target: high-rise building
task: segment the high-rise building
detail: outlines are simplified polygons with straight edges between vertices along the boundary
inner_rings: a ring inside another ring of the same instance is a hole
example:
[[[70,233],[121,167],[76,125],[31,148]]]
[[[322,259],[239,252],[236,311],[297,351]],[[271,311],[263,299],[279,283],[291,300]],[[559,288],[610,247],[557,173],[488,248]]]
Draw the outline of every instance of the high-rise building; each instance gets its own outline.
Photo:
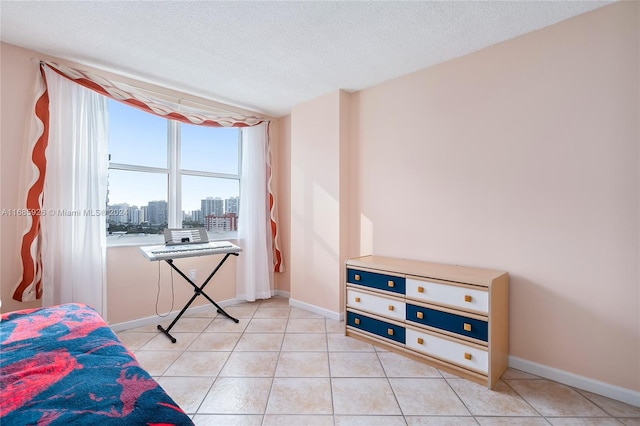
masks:
[[[230,197],[232,198],[225,199],[225,209],[224,213],[232,213],[239,214],[239,197]]]
[[[132,224],[137,225],[141,223],[141,212],[138,206],[133,206],[129,207],[127,212],[128,216],[128,222]]]
[[[217,216],[221,216],[225,213],[224,208],[224,200],[219,197],[208,197],[205,199],[201,200],[201,211],[204,218],[211,215]]]
[[[129,205],[126,203],[121,203],[119,204],[115,204],[107,206],[108,212],[108,219],[107,219],[109,223],[116,223],[123,224],[128,222],[128,214]]]
[[[168,222],[168,211],[167,202],[163,200],[158,201],[149,201],[147,208],[147,216],[146,220],[152,225],[165,224]]]
[[[204,223],[203,219],[202,212],[201,210],[193,210],[191,213],[191,217],[193,222],[199,223],[202,224]]]

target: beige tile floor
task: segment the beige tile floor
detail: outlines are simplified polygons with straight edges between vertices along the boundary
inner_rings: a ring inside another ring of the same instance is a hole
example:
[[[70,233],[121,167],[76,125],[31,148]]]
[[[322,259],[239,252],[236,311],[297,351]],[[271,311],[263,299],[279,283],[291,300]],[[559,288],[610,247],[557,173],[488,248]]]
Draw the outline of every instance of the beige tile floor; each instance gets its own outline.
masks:
[[[185,411],[191,415],[196,425],[337,425],[395,426],[403,425],[640,425],[640,408],[511,369],[506,372],[495,390],[491,391],[482,386],[362,342],[344,336],[344,322],[339,322],[290,306],[285,298],[272,299],[227,307],[226,311],[240,320],[238,324],[216,313],[213,306],[209,312],[183,316],[171,331],[178,340],[174,345],[152,325],[117,333],[124,343],[132,350],[140,362]]]

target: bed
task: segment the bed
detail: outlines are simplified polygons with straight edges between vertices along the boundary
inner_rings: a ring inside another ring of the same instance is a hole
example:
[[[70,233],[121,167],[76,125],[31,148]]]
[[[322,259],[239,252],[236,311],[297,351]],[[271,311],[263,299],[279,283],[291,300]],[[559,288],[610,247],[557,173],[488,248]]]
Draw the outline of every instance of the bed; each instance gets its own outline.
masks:
[[[0,425],[193,425],[192,421],[166,392],[139,364],[132,353],[127,349],[98,313],[89,306],[81,304],[66,304],[53,307],[17,311],[3,314],[0,321]]]

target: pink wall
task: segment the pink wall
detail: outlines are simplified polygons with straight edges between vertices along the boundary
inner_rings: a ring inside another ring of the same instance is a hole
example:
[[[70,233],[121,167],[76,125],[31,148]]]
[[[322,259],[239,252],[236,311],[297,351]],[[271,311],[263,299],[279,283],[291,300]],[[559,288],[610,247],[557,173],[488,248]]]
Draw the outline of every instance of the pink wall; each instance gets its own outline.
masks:
[[[336,126],[346,119],[335,92],[294,107],[291,117],[291,280],[292,296],[333,310],[344,285],[335,270],[340,256],[335,248],[346,240],[349,256],[375,254],[506,270],[510,272],[510,354],[513,359],[636,392],[640,390],[640,261],[639,40],[639,4],[634,2],[621,2],[428,69],[352,94],[349,108],[349,141],[340,140]],[[348,228],[336,225],[339,208],[348,209]],[[339,168],[343,156],[348,156],[349,171]],[[338,202],[343,193],[350,194],[348,203]]]
[[[360,92],[354,96],[353,125],[358,128],[358,187],[360,209],[351,213],[366,220],[374,254],[508,270],[511,276],[510,355],[629,389],[640,390],[639,197],[639,108],[638,3],[617,4],[449,62]]]
[[[172,311],[179,311],[194,294],[193,288],[164,262],[151,262],[145,258],[138,247],[110,247],[107,252],[107,301],[108,319],[111,325],[142,318],[153,317],[158,313],[162,315]],[[206,286],[204,291],[217,303],[235,299],[236,264],[235,257],[231,256]],[[222,255],[177,259],[174,264],[186,274],[194,268],[197,272],[196,284],[201,285],[221,259]],[[198,297],[191,306],[208,305],[208,301],[202,297]]]
[[[342,282],[344,262],[347,256],[345,235],[347,182],[345,173],[347,166],[343,153],[347,151],[348,125],[346,121],[349,97],[346,93],[336,91],[309,102],[295,106],[291,115],[291,148],[290,195],[291,205],[290,240],[291,300],[293,304],[300,303],[300,307],[311,306],[319,308],[319,312],[338,319],[342,310],[343,292],[341,286],[336,284]]]

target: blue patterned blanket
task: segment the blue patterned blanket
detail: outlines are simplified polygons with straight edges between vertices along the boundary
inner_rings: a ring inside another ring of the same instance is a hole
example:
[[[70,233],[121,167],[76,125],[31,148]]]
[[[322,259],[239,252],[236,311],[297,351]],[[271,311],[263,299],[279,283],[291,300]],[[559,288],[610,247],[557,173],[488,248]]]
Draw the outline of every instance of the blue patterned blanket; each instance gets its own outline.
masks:
[[[3,314],[0,323],[0,424],[5,425],[159,425],[193,425],[192,421],[151,376],[146,372],[95,310],[83,304],[64,304],[56,307],[24,310]]]

